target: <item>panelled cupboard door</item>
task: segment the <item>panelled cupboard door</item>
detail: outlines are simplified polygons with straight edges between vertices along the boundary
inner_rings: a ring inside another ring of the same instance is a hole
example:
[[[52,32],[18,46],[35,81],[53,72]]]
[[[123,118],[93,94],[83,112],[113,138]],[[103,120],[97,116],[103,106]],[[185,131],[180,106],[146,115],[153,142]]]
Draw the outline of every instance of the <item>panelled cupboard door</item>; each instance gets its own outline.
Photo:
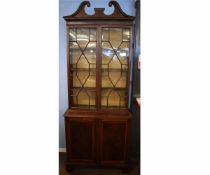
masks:
[[[66,120],[66,131],[68,150],[68,159],[72,162],[79,162],[94,163],[95,161],[95,120],[91,118],[69,118],[67,119]]]
[[[101,129],[100,140],[100,146],[101,162],[102,164],[121,163],[126,163],[127,156],[126,154],[127,146],[128,138],[127,140],[128,125],[126,121],[114,121],[102,120],[101,122],[101,126],[100,131]]]

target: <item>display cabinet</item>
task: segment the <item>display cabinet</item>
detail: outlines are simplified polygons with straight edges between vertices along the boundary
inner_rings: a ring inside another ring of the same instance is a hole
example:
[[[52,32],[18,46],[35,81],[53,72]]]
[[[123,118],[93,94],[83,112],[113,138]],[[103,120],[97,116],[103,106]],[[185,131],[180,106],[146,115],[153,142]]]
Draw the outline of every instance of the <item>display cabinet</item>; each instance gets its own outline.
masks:
[[[86,14],[85,7],[90,7],[89,1],[83,1],[75,13],[64,17],[66,21],[67,37],[67,64],[68,92],[69,108],[64,115],[65,117],[65,125],[67,156],[67,165],[68,169],[75,165],[91,165],[114,166],[128,168],[128,157],[130,130],[131,114],[129,110],[129,99],[131,92],[130,74],[133,43],[132,38],[134,17],[126,14],[122,11],[119,5],[116,1],[110,1],[108,5],[114,7],[114,12],[110,15],[104,15],[104,8],[95,8],[95,14],[91,15]]]

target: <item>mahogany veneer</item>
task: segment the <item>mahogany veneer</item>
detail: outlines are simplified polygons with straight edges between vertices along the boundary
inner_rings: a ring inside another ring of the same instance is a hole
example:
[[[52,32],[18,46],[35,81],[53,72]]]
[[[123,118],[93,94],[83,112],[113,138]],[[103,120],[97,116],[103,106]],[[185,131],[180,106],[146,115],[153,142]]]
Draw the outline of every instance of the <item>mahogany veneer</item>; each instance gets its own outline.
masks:
[[[110,1],[108,5],[116,7],[114,11],[111,15],[104,15],[104,8],[95,8],[95,15],[89,15],[85,13],[85,6],[90,6],[89,1],[83,1],[76,12],[69,16],[65,16],[67,31],[67,62],[68,90],[69,108],[64,115],[65,117],[65,125],[67,156],[67,169],[70,170],[72,166],[80,165],[107,166],[112,166],[124,168],[128,168],[128,152],[129,148],[131,115],[129,108],[128,100],[131,93],[130,69],[132,54],[133,42],[132,38],[134,17],[124,13],[116,1]],[[119,36],[110,32],[118,32]]]

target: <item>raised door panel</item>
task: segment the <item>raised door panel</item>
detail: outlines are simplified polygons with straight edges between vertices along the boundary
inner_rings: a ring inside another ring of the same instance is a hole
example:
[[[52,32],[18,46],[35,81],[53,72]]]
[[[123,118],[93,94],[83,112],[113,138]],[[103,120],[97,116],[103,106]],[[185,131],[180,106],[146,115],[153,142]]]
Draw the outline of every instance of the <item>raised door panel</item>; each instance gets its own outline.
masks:
[[[102,121],[100,145],[101,149],[100,148],[101,156],[101,163],[107,164],[116,163],[126,163],[126,159],[127,141],[127,123],[124,121]]]
[[[93,163],[95,160],[95,121],[94,119],[80,118],[73,118],[68,120],[68,125],[67,132],[69,133],[66,133],[67,137],[70,137],[66,140],[68,141],[69,138],[69,144],[68,142],[69,148],[68,153],[69,161],[72,162],[88,162]]]

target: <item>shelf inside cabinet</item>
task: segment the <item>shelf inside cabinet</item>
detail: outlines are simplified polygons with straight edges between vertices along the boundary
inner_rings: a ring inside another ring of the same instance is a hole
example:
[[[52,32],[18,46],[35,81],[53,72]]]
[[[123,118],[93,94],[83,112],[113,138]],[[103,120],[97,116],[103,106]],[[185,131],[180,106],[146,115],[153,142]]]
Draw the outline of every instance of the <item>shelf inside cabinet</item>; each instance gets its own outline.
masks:
[[[96,91],[96,87],[72,87],[72,90],[84,89],[90,91]]]
[[[71,70],[71,72],[76,71],[94,71],[95,73],[96,69],[97,68],[71,68],[70,72]]]
[[[101,70],[105,72],[122,72],[120,71],[124,72],[127,72],[128,70],[129,69],[125,69],[113,68],[102,68]]]
[[[71,109],[96,109],[96,106],[94,105],[80,105],[76,106],[71,106]]]
[[[126,87],[101,87],[103,91],[103,89],[117,90],[126,90]]]
[[[101,108],[104,109],[117,109],[121,108],[122,109],[126,109],[126,107],[124,106],[103,106],[102,104]]]

